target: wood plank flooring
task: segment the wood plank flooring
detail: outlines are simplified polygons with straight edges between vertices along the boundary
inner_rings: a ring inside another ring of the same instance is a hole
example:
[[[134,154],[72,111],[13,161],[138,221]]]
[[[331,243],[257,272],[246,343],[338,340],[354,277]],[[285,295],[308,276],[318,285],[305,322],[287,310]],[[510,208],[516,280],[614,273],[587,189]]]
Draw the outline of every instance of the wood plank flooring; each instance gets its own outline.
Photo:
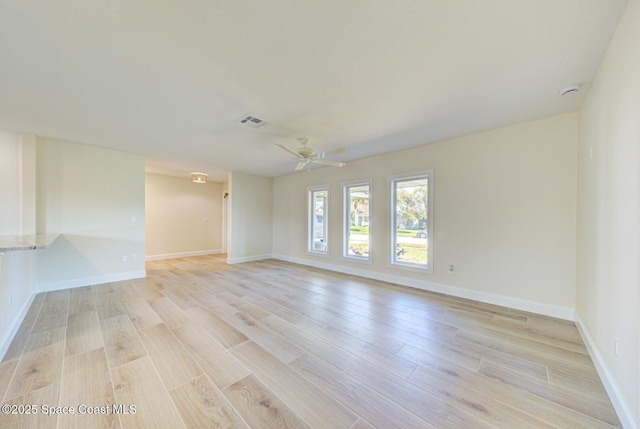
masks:
[[[359,429],[384,428],[609,428],[621,426],[574,323],[273,260],[228,266],[221,255],[148,262],[147,278],[40,294],[36,297],[0,366],[0,401],[21,414],[0,414],[0,428],[297,428]]]

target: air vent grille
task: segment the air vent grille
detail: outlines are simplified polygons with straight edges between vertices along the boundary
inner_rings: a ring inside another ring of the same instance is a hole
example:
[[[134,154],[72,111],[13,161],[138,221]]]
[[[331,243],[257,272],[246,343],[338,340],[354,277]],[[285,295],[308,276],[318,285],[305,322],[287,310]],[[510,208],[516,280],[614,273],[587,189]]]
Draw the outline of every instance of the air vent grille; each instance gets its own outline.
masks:
[[[264,120],[261,119],[254,116],[249,115],[245,115],[240,118],[237,120],[241,123],[249,126],[255,128],[260,128],[267,124]]]

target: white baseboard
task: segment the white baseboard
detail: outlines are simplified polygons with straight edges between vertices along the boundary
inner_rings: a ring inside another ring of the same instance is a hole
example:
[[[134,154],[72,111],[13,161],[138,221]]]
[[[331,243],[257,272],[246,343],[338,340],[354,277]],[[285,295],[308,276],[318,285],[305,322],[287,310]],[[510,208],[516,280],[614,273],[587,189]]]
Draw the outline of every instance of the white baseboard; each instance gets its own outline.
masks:
[[[102,276],[88,277],[76,279],[51,282],[41,283],[37,283],[35,287],[35,293],[46,292],[94,285],[112,282],[142,278],[146,277],[146,270],[140,270],[115,274],[111,274]]]
[[[261,260],[270,259],[273,257],[272,254],[265,254],[261,255],[257,255],[245,257],[231,258],[227,258],[227,263],[230,264],[236,264],[240,263],[251,262]]]
[[[494,294],[475,291],[437,283],[380,273],[365,269],[346,267],[319,261],[314,261],[276,254],[272,258],[314,267],[391,283],[414,288],[472,300],[490,304],[502,306],[552,317],[574,321],[574,309],[545,304]]]
[[[29,309],[32,304],[37,292],[32,292],[19,312],[9,330],[5,333],[3,337],[0,341],[0,363],[5,355],[19,328],[24,320]]]
[[[172,253],[168,254],[150,255],[146,256],[145,259],[147,261],[155,261],[159,260],[180,258],[196,256],[201,256],[214,254],[218,254],[222,253],[222,249],[212,249],[208,250],[194,251],[186,252]]]
[[[620,388],[599,349],[589,331],[584,324],[577,311],[575,317],[575,322],[594,364],[607,393],[622,424],[624,429],[638,429],[638,422],[636,422],[633,413],[625,400]]]

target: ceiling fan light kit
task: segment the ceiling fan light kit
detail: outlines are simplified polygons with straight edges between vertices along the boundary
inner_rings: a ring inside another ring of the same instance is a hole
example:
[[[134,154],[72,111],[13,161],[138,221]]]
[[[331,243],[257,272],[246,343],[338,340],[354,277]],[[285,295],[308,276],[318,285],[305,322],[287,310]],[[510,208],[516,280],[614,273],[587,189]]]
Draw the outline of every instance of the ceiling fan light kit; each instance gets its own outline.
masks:
[[[336,167],[342,167],[346,165],[345,163],[334,161],[330,161],[323,158],[334,154],[343,153],[347,150],[343,148],[338,148],[333,150],[317,153],[315,149],[309,145],[309,138],[297,138],[301,145],[301,146],[296,149],[292,149],[282,144],[277,144],[277,146],[293,155],[298,159],[298,163],[294,170],[299,171],[303,170],[306,166],[309,171],[311,164],[326,165]]]

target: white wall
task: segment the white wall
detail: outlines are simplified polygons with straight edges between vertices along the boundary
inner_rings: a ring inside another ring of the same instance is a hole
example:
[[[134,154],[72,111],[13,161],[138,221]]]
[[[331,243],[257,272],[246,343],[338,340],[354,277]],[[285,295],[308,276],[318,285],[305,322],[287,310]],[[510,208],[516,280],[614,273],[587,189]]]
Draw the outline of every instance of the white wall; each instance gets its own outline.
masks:
[[[34,280],[33,276],[34,270],[35,251],[25,250],[7,252],[0,256],[0,360],[4,356],[28,309],[34,297]]]
[[[35,190],[35,145],[33,141],[23,143],[19,134],[0,130],[0,235],[16,236],[24,233],[32,233],[35,226],[35,205],[29,202]],[[34,290],[33,267],[35,251],[13,251],[0,254],[0,360],[4,355],[30,304]]]
[[[6,131],[0,131],[0,235],[11,235],[20,234],[21,227],[21,163],[22,165],[20,138],[19,134]]]
[[[37,149],[36,136],[28,134],[20,134],[21,158],[21,187],[20,191],[21,195],[21,234],[25,235],[36,234],[37,230],[37,211],[38,207],[37,200],[38,186],[37,175]]]
[[[229,232],[227,259],[228,263],[237,263],[268,258],[272,256],[273,228],[273,179],[234,172],[229,174],[229,222],[228,226]]]
[[[482,133],[353,162],[341,169],[323,168],[274,179],[274,257],[380,279],[571,319],[575,302],[575,250],[578,117],[575,113]],[[388,176],[433,169],[435,188],[434,205],[434,272],[432,276],[390,267],[390,236]],[[372,266],[367,266],[341,258],[342,235],[342,182],[369,178],[373,180],[372,193]],[[330,258],[317,257],[306,253],[306,187],[330,184]],[[454,274],[448,274],[448,264],[454,264]]]
[[[147,260],[217,253],[222,251],[222,183],[209,182],[205,184],[195,184],[188,178],[151,174],[145,174],[146,253]]]
[[[229,187],[229,183],[228,181],[222,184],[222,194],[223,198],[222,205],[222,253],[227,253],[228,249],[228,245],[230,233],[230,208]]]
[[[640,356],[639,352],[640,298],[639,294],[640,284],[640,0],[630,0],[580,112],[579,190],[577,272],[577,317],[591,347],[606,385],[625,427],[637,427],[640,422]],[[614,341],[619,339],[619,356],[614,354]]]
[[[145,239],[144,220],[144,159],[140,156],[81,144],[45,139],[44,143],[46,156],[41,170],[46,186],[44,193],[47,234],[62,234],[48,249],[37,252],[36,281],[39,290],[57,289],[144,276],[144,243]],[[127,262],[122,262],[122,256],[127,256]],[[131,261],[134,254],[136,261]]]

